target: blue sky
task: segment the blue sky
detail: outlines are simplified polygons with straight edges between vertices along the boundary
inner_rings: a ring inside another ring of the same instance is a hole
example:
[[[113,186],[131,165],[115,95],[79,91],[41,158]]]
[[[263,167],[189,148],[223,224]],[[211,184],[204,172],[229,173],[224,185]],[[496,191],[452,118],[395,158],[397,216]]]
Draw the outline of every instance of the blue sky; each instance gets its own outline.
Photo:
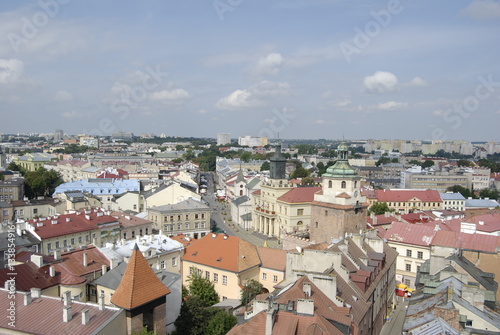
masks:
[[[303,0],[113,1],[41,0],[1,2],[0,7],[0,133],[51,132],[59,128],[70,134],[88,133],[106,136],[117,130],[178,136],[214,137],[218,132],[229,132],[234,137],[246,135],[288,138],[367,139],[458,139],[499,142],[500,105],[500,2],[496,0],[453,1],[403,1]]]

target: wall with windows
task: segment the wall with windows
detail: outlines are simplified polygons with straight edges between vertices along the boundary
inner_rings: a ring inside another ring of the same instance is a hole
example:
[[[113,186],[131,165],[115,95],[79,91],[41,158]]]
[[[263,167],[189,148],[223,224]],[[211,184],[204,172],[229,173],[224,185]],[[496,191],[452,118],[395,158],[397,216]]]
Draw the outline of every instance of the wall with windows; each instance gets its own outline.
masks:
[[[284,278],[285,277],[285,273],[284,272],[272,269],[261,267],[260,270],[259,276],[259,280],[258,280],[269,292],[273,292],[274,290],[274,286],[281,282]]]
[[[401,282],[415,289],[415,279],[420,267],[426,260],[430,258],[430,247],[418,246],[406,244],[395,243],[391,241],[388,241],[389,246],[393,247],[399,254],[396,261],[396,279]]]

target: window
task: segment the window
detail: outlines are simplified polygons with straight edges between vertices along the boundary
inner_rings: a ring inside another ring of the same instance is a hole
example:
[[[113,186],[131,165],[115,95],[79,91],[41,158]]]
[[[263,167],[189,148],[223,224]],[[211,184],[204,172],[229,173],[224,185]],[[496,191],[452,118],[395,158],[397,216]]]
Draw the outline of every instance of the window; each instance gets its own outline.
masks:
[[[216,273],[214,273],[214,275],[213,279],[214,283],[218,283],[218,274]]]
[[[302,216],[304,211],[304,209],[297,209],[297,216]]]
[[[405,264],[405,270],[409,272],[411,272],[411,264]]]
[[[52,244],[50,243],[47,244],[47,248],[50,252],[52,249]],[[6,256],[9,254],[5,253],[5,257]]]
[[[205,278],[208,280],[210,280],[210,272],[209,271],[205,271]]]
[[[67,245],[67,240],[63,240],[63,245],[65,248],[68,244]]]
[[[422,251],[418,251],[417,253],[417,257],[420,259],[423,259],[423,252]]]
[[[195,219],[198,219],[199,218],[199,214],[195,214]]]
[[[277,275],[273,275],[273,282],[276,283],[278,282],[278,276]]]
[[[178,215],[177,218],[178,221],[182,220],[181,219],[181,215]]]
[[[347,182],[343,181],[341,183],[341,188],[346,188],[346,183]]]
[[[185,228],[188,229],[189,229],[189,223],[185,223]]]
[[[55,243],[55,248],[58,249],[60,248],[60,243],[61,242],[57,241]]]
[[[142,230],[141,228],[139,231],[139,235],[142,236],[143,235]]]
[[[170,221],[173,221],[174,219],[174,217],[172,216],[170,216]]]
[[[315,222],[315,228],[318,228],[318,222]]]
[[[137,204],[133,204],[133,210],[137,210]]]
[[[78,239],[78,243],[82,243],[83,241],[83,240],[82,236],[79,236]]]
[[[405,285],[410,286],[410,280],[409,279],[405,279],[404,282]]]
[[[152,252],[150,249],[148,252],[148,257],[151,257],[152,256]]]
[[[225,300],[227,300],[227,298],[228,297],[224,296],[222,298],[223,302]]]
[[[190,267],[190,275],[193,275],[195,268],[194,267]]]
[[[75,243],[75,238],[71,238],[71,245],[74,245]]]
[[[420,271],[421,266],[419,264],[417,267],[417,273],[421,272]]]
[[[177,266],[177,259],[178,258],[174,257],[172,259],[172,265],[173,267]]]
[[[223,285],[227,285],[227,276],[225,275],[223,275],[223,279],[222,283]]]
[[[134,237],[135,239],[135,231],[134,229],[131,233],[133,239]]]
[[[181,224],[177,224],[177,230],[181,230]]]
[[[267,273],[262,273],[262,280],[266,280],[267,278]]]
[[[126,239],[127,238],[127,234],[125,231],[123,234],[123,239]]]
[[[165,261],[163,259],[160,263],[160,267],[161,269],[165,269],[166,267]]]
[[[328,212],[326,209],[324,212],[325,217],[326,216],[328,216]]]
[[[406,251],[406,256],[408,257],[412,257],[412,250],[408,249]]]
[[[328,188],[332,188],[332,182],[331,179],[328,183]]]
[[[201,215],[202,220],[203,219],[205,218],[205,214],[203,212]]]
[[[186,220],[189,220],[189,216],[190,215],[186,214]]]

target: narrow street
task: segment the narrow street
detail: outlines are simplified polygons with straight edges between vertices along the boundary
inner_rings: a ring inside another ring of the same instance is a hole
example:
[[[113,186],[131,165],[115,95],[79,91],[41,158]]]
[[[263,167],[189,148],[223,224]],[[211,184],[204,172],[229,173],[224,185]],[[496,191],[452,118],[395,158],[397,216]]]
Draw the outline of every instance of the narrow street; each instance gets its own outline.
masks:
[[[216,187],[214,187],[214,173],[204,173],[207,180],[207,193],[201,197],[212,210],[211,215],[212,226],[215,225],[220,229],[224,231],[227,235],[239,237],[255,245],[260,246],[266,245],[271,248],[281,248],[281,246],[276,238],[272,238],[258,233],[251,230],[246,231],[237,225],[234,227],[230,226],[228,219],[231,218],[231,206],[229,202],[220,202],[216,200],[215,194]]]

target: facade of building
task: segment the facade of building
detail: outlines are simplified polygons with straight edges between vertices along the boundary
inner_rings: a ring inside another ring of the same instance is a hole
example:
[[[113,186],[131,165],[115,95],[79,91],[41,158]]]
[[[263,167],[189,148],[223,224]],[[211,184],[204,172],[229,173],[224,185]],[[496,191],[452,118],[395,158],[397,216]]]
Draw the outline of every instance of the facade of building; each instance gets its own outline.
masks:
[[[8,180],[0,181],[0,201],[9,202],[19,200],[23,200],[24,196],[24,178],[13,178]]]
[[[201,238],[210,232],[210,225],[211,209],[203,203],[192,199],[188,199],[176,204],[148,208],[148,216],[156,229],[162,229],[166,234],[173,235],[183,234],[192,238],[197,239]]]
[[[231,143],[231,138],[229,133],[218,133],[217,136],[217,146],[219,146],[229,144]]]
[[[30,172],[31,171],[35,171],[44,166],[44,165],[57,160],[57,157],[53,155],[44,153],[27,153],[26,155],[14,157],[13,162]]]
[[[248,136],[243,136],[238,138],[238,143],[240,146],[257,147],[261,147],[267,145],[268,145],[268,138],[266,137],[254,137],[250,136],[246,135]]]
[[[462,194],[458,193],[448,192],[444,192],[446,193],[440,193],[440,196],[443,202],[443,209],[448,210],[465,211],[465,203],[466,199],[464,198]]]
[[[380,203],[387,203],[389,209],[393,210],[401,214],[407,214],[414,211],[430,211],[443,209],[443,202],[438,191],[434,190],[415,190],[411,189],[397,190],[375,190],[376,198],[371,198],[370,206],[376,201]]]

